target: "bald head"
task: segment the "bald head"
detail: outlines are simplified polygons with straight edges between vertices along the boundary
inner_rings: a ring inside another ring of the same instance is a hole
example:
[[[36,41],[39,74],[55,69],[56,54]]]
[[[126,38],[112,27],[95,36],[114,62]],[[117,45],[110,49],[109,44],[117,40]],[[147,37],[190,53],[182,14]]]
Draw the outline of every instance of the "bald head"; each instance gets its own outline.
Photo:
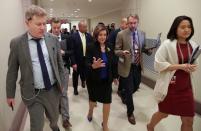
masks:
[[[78,24],[79,31],[82,33],[88,32],[87,31],[87,23],[84,21],[80,21]]]
[[[123,30],[127,28],[127,18],[122,18],[121,21],[120,28]]]

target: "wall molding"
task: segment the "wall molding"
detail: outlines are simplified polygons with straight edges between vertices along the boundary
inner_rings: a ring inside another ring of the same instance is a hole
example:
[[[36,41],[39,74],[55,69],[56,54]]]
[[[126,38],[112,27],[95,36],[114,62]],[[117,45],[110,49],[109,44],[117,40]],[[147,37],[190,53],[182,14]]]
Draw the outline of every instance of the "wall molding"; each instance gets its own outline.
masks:
[[[145,76],[142,76],[142,83],[143,83],[149,87],[153,89],[154,89],[155,83],[157,83],[153,80],[152,80],[149,78]],[[199,102],[195,100],[195,112],[200,115],[201,115],[201,102]]]

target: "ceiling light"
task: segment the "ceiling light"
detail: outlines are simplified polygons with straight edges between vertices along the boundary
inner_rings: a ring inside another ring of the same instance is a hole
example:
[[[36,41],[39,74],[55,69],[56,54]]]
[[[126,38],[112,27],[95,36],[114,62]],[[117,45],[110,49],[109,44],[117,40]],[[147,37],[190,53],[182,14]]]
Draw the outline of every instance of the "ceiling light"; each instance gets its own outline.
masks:
[[[76,10],[73,12],[77,13],[79,11]]]
[[[53,13],[53,9],[52,8],[48,11],[51,13]]]
[[[55,0],[50,0],[52,2]]]
[[[92,2],[92,0],[88,0],[88,2]]]
[[[79,7],[77,10],[78,11],[80,11]]]

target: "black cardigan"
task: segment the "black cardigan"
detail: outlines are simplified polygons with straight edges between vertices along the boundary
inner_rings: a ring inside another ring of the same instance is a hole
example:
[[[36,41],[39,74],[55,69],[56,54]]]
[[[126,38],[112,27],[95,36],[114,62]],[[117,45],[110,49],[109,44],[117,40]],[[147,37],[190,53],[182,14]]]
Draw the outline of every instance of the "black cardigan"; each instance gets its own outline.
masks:
[[[101,58],[102,54],[101,50],[100,45],[98,42],[94,42],[94,43],[88,45],[87,49],[86,50],[86,61],[85,61],[87,69],[87,81],[90,82],[90,81],[93,82],[101,82],[101,79],[100,74],[101,68],[93,69],[92,66],[93,61],[93,57],[96,57],[96,59]],[[108,61],[108,65],[107,63],[108,69],[107,67],[108,75],[108,79],[109,83],[112,83],[113,79],[118,77],[117,72],[115,70],[115,66],[118,66],[113,64],[115,64],[114,61],[114,54],[111,49],[111,48],[108,47],[108,43],[106,43],[106,54]]]

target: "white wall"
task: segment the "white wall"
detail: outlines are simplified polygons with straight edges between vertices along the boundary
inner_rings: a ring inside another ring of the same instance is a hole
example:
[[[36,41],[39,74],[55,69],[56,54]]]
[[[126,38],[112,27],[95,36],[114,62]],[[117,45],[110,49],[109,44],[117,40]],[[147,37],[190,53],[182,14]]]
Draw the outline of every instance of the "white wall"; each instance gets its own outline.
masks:
[[[0,63],[1,61],[0,68],[0,131],[7,131],[11,125],[12,124],[13,118],[18,108],[21,101],[21,99],[19,93],[19,88],[17,89],[16,98],[16,105],[13,113],[11,110],[7,105],[6,100],[6,87],[5,80],[6,82],[7,63],[9,51],[9,45],[11,38],[12,38],[22,33],[25,29],[24,23],[23,8],[27,5],[21,0],[5,0],[1,2],[0,7],[1,24],[0,25],[1,32],[0,33],[0,42],[1,46],[0,51]],[[27,3],[28,0],[26,0]]]
[[[128,6],[128,8],[124,7],[125,9],[122,8],[122,14],[127,14],[138,13],[140,18],[140,28],[146,32],[147,37],[151,38],[155,37],[158,32],[163,32],[162,36],[162,40],[166,39],[167,33],[175,17],[179,16],[180,15],[186,15],[190,16],[193,20],[195,29],[195,33],[193,38],[191,39],[199,43],[201,42],[201,36],[200,38],[201,30],[201,23],[200,25],[201,17],[201,7],[200,9],[201,1],[199,0],[126,0],[124,6]],[[196,101],[197,99],[200,103],[201,101],[201,86],[200,88],[201,83],[200,79],[201,75],[201,66],[199,66],[199,70],[197,71],[196,76],[194,79],[197,83],[197,87],[195,95],[196,95]],[[156,75],[150,72],[145,70],[145,75],[153,79],[154,78],[155,80],[156,76],[155,78]],[[199,61],[201,64],[201,59]]]
[[[110,23],[114,22],[116,27],[117,28],[119,27],[121,18],[122,18],[121,13],[122,13],[121,10],[116,10],[118,11],[115,11],[102,15],[91,19],[91,27],[90,31],[92,31],[96,26],[99,22],[103,22],[105,25],[112,24]]]

